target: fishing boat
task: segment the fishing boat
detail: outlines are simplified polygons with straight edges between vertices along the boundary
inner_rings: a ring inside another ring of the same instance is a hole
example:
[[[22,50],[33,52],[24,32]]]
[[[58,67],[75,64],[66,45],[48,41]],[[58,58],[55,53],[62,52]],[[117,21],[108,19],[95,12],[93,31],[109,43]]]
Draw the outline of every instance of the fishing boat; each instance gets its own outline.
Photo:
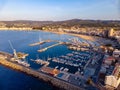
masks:
[[[60,66],[56,66],[55,69],[56,69]]]
[[[64,72],[68,72],[68,70],[70,69],[66,68],[65,67]]]
[[[63,67],[61,67],[60,70],[61,71],[65,68]]]
[[[31,61],[33,61],[38,64],[45,65],[46,66],[50,64],[49,62],[38,58],[35,60],[31,59]]]
[[[20,60],[17,60],[18,64],[20,64],[27,67],[30,67],[30,64],[28,62]]]

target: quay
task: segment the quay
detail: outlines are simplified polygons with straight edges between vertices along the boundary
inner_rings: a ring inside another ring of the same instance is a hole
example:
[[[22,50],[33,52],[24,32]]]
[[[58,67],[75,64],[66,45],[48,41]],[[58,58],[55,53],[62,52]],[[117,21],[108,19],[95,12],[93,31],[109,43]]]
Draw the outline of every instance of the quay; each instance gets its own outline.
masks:
[[[68,49],[72,50],[83,51],[88,51],[90,48],[91,47],[87,45],[83,45],[80,43],[76,44],[78,45],[73,45],[75,44],[68,42],[56,41],[54,42],[58,42],[58,43],[44,48],[37,51],[39,52],[43,52],[50,48],[54,47],[58,45],[63,44],[67,46],[68,48]],[[45,42],[44,40],[43,42]],[[52,40],[51,39],[51,41],[52,41]],[[50,42],[50,41],[49,40],[49,42]]]
[[[42,41],[31,44],[28,45],[30,46],[35,46],[43,44],[49,42],[51,42],[51,40],[44,40],[46,41]]]
[[[47,50],[48,49],[54,47],[58,45],[63,44],[63,42],[59,42],[59,43],[52,45],[42,49],[38,50],[38,52],[42,52]]]
[[[31,61],[36,62],[38,64],[45,65],[43,66],[48,66],[50,64],[48,63],[50,62],[46,61],[40,59],[32,60],[31,58]]]
[[[25,73],[29,75],[31,75],[40,79],[46,82],[49,82],[53,85],[60,88],[67,90],[84,90],[84,89],[74,85],[63,80],[59,79],[55,77],[50,76],[40,71],[35,70],[29,67],[25,67],[25,66],[19,64],[12,61],[10,61],[10,59],[12,55],[4,52],[0,52],[0,64],[8,67],[14,69]]]

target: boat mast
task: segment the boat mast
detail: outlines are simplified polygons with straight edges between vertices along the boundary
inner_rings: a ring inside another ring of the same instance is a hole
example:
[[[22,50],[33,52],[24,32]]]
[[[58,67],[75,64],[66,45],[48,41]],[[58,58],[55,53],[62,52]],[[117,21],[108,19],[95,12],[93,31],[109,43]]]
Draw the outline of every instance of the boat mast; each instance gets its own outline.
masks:
[[[42,41],[40,37],[40,33],[39,35],[39,42],[43,42]],[[40,44],[40,48],[41,50],[41,46]]]
[[[39,42],[41,42],[40,33],[39,35]]]
[[[10,46],[13,51],[14,58],[17,59],[18,59],[18,57],[15,49],[14,49],[12,44],[10,40],[8,41],[10,45]]]

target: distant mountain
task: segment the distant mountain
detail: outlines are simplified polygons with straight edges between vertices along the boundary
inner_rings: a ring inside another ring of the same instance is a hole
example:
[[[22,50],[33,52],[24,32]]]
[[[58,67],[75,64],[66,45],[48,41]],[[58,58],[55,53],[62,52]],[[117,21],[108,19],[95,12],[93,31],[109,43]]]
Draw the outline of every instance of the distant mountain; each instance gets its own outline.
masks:
[[[40,27],[48,25],[51,26],[59,26],[57,25],[61,26],[65,27],[63,26],[70,27],[74,26],[83,27],[120,27],[120,21],[110,20],[89,20],[75,19],[70,19],[72,20],[58,21],[38,21],[24,20],[9,21],[0,21],[0,26],[2,22],[2,26],[4,24],[8,27],[14,27],[12,26],[17,27],[24,27],[22,26],[31,27]]]
[[[115,20],[117,21],[111,20],[89,20],[75,19],[70,19],[72,20],[58,21],[54,22],[50,25],[54,25],[55,27],[55,25],[60,26],[73,27],[71,26],[82,27],[120,27],[120,21]]]
[[[71,19],[73,20],[68,20],[59,22],[59,23],[63,24],[67,24],[70,25],[68,24],[73,25],[88,26],[116,26],[116,25],[120,26],[120,21],[106,20],[87,20],[75,19]]]
[[[0,23],[4,23],[5,24],[8,26],[23,26],[21,25],[26,26],[32,27],[35,26],[41,26],[46,24],[50,24],[54,22],[52,21],[36,21],[22,20],[19,20],[15,21],[0,21]]]

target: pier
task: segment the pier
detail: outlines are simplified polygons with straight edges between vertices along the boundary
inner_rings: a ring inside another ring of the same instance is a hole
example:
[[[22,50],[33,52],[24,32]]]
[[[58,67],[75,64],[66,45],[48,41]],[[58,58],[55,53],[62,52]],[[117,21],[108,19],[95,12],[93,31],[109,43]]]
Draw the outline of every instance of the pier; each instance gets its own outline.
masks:
[[[9,59],[14,55],[8,53],[2,52],[0,50],[0,59],[6,58]]]
[[[5,59],[0,57],[0,64],[8,67],[14,69],[25,73],[29,75],[31,75],[40,79],[46,82],[49,82],[53,85],[60,88],[67,90],[84,90],[84,89],[74,85],[63,80],[61,80],[55,77],[50,76],[40,71],[35,70],[29,67],[26,67],[17,63],[10,61],[9,58],[7,58]],[[8,54],[5,54],[5,56],[2,54],[0,54],[0,55],[4,57]]]
[[[48,49],[54,47],[58,45],[63,44],[63,42],[59,42],[59,43],[52,45],[42,49],[38,50],[38,52],[42,52],[47,50]]]
[[[38,42],[31,44],[28,45],[30,46],[35,46],[43,44],[49,42],[51,42],[51,40],[46,40]]]
[[[39,59],[37,59],[35,60],[31,59],[31,61],[36,62],[38,64],[45,65],[43,66],[48,66],[50,64],[48,63],[50,62]]]

